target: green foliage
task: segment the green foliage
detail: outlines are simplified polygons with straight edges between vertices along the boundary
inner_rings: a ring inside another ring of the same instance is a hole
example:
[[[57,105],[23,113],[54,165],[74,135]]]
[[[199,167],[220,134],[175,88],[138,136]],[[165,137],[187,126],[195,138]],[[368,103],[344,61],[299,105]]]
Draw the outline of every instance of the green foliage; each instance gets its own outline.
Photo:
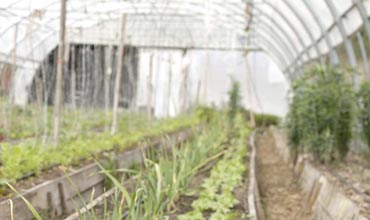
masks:
[[[63,139],[58,147],[51,147],[45,144],[38,142],[25,142],[21,144],[11,146],[3,144],[1,150],[0,159],[3,163],[0,169],[0,179],[5,179],[12,183],[24,175],[31,172],[38,172],[48,167],[59,164],[64,165],[71,165],[77,163],[82,159],[91,158],[91,155],[97,154],[101,152],[115,149],[120,150],[126,149],[134,144],[144,140],[145,138],[159,136],[169,132],[175,131],[185,127],[190,127],[199,122],[194,116],[183,116],[173,119],[168,119],[154,122],[149,126],[140,120],[136,126],[129,128],[121,124],[120,129],[117,135],[111,136],[108,132],[100,133],[93,132],[91,133],[83,133],[78,135]]]
[[[222,160],[220,160],[212,170],[209,178],[204,181],[202,185],[203,190],[200,194],[199,198],[192,203],[193,210],[183,215],[179,216],[179,220],[185,220],[194,219],[205,220],[202,213],[206,211],[211,211],[211,220],[220,220],[235,219],[235,215],[242,213],[236,213],[231,209],[240,202],[234,196],[233,191],[236,187],[242,185],[243,175],[246,169],[243,162],[246,152],[246,140],[250,130],[245,126],[247,123],[240,123],[244,125],[238,131],[239,135],[235,137],[231,140],[231,147],[229,147]]]
[[[203,121],[208,123],[214,118],[216,114],[216,110],[210,107],[204,106],[198,106],[196,109],[196,115],[200,121]]]
[[[145,159],[145,169],[140,171],[126,170],[117,170],[117,172],[126,172],[131,175],[130,180],[137,180],[133,187],[132,192],[130,192],[124,187],[123,180],[119,181],[107,168],[97,162],[102,171],[110,180],[114,186],[115,193],[109,198],[111,207],[107,209],[107,200],[104,201],[104,210],[103,216],[99,219],[121,219],[124,213],[125,219],[130,220],[153,220],[168,219],[165,213],[170,213],[173,205],[182,193],[186,192],[190,181],[195,174],[202,168],[211,161],[223,155],[224,149],[228,139],[226,122],[225,118],[220,114],[217,120],[212,120],[210,125],[202,132],[197,132],[198,135],[192,140],[185,143],[182,147],[173,146],[168,151],[164,150],[160,155],[150,154]],[[231,210],[238,202],[233,195],[233,189],[242,183],[242,175],[245,170],[243,160],[246,153],[246,141],[249,135],[250,131],[246,122],[244,123],[239,123],[234,128],[238,135],[233,138],[229,147],[223,158],[212,171],[211,177],[204,182],[203,186],[206,190],[202,194],[204,197],[208,197],[207,190],[212,192],[215,207],[219,208],[212,213],[211,219],[216,220],[237,219],[240,213],[233,213]],[[85,213],[80,213],[79,219],[96,219],[95,210],[89,210]],[[196,211],[186,214],[190,217],[186,220],[204,219],[202,213]],[[240,113],[236,118],[241,119]],[[168,126],[173,128],[178,126]]]
[[[276,116],[277,115],[267,114],[255,114],[255,118],[256,126],[262,127],[266,126],[267,127],[272,125],[276,126],[279,125],[280,121],[280,117]]]
[[[192,140],[185,143],[182,147],[172,146],[169,150],[163,149],[158,156],[158,151],[152,152],[146,152],[145,159],[145,169],[134,173],[133,172],[127,173],[133,175],[129,179],[137,180],[132,191],[131,195],[126,194],[127,190],[122,185],[122,181],[118,181],[115,176],[110,175],[112,171],[107,171],[102,167],[103,171],[111,180],[115,186],[118,194],[122,194],[125,200],[120,201],[119,197],[112,197],[113,209],[113,214],[104,214],[105,219],[117,219],[116,216],[121,216],[122,210],[127,211],[126,219],[131,220],[142,219],[140,220],[166,219],[166,213],[170,211],[180,194],[184,192],[187,188],[192,176],[202,167],[207,163],[208,159],[218,155],[224,146],[222,145],[227,139],[226,131],[226,126],[223,126],[225,120],[212,120],[210,125],[202,132],[196,132],[197,136]],[[79,219],[92,219],[90,213],[86,213]]]
[[[358,92],[359,106],[359,120],[361,124],[362,128],[363,137],[364,137],[370,150],[370,82],[364,82],[361,87],[360,91]]]
[[[228,116],[229,124],[231,125],[233,121],[235,116],[237,113],[240,106],[240,98],[241,100],[240,93],[240,87],[239,82],[238,82],[233,79],[231,79],[232,81],[232,86],[229,92],[228,93],[229,97],[228,104]]]
[[[349,144],[352,134],[352,130],[354,98],[352,87],[344,81],[343,74],[338,69],[327,66],[317,66],[308,72],[292,86],[294,95],[287,118],[288,135],[292,150],[297,152],[305,150],[304,146],[312,153],[317,160],[328,162],[345,157],[349,149]]]

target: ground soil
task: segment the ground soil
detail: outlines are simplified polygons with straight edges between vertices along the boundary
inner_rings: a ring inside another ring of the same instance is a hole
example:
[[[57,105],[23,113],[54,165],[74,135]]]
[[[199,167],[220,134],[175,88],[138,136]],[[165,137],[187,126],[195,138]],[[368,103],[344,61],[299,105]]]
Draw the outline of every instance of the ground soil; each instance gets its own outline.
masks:
[[[308,209],[306,203],[306,197],[299,187],[299,185],[291,167],[280,157],[277,151],[274,139],[271,133],[267,129],[264,132],[257,135],[257,156],[256,160],[257,170],[257,178],[259,185],[261,195],[262,205],[264,209],[266,218],[268,220],[309,220],[314,219],[312,214]]]

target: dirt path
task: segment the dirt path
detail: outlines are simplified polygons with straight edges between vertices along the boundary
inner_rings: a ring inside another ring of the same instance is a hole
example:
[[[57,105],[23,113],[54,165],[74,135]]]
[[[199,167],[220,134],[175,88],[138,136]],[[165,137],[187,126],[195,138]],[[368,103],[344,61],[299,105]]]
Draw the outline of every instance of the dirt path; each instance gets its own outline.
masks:
[[[274,140],[270,132],[267,132],[263,134],[259,133],[257,136],[257,177],[261,193],[262,204],[265,210],[266,220],[312,220],[314,219],[311,213],[307,210],[307,206],[305,205],[306,197],[300,189],[291,169],[278,154],[276,149]]]

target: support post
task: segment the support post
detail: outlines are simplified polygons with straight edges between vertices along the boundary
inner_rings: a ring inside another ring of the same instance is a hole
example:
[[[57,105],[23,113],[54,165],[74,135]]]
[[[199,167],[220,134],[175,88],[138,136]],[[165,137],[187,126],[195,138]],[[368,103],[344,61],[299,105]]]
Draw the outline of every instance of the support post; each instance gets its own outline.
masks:
[[[171,98],[171,93],[172,77],[172,58],[171,54],[169,54],[169,58],[168,63],[169,67],[168,72],[168,78],[169,82],[168,80],[167,97],[167,117],[171,116],[170,115]]]
[[[76,58],[76,54],[75,47],[73,44],[71,47],[71,89],[70,93],[71,99],[71,105],[74,110],[76,109],[76,69],[75,71],[76,65],[75,66]]]
[[[120,96],[120,92],[122,75],[122,67],[123,61],[125,33],[126,19],[126,15],[122,15],[121,28],[121,37],[119,46],[118,50],[117,67],[117,72],[115,82],[114,98],[113,107],[113,117],[111,134],[113,135],[117,132],[118,126],[118,112]]]
[[[148,121],[151,121],[152,113],[152,84],[153,60],[153,54],[150,55],[149,66],[149,72],[147,80],[147,117]]]
[[[60,118],[62,101],[62,87],[63,69],[64,63],[63,59],[65,39],[66,14],[66,0],[61,0],[61,8],[60,23],[59,44],[58,48],[57,69],[57,75],[55,91],[54,108],[54,130],[53,134],[54,144],[56,147],[59,143]]]
[[[203,101],[204,103],[202,104],[206,105],[207,103],[207,88],[208,82],[209,66],[209,59],[210,59],[209,55],[209,51],[207,51],[206,58],[206,62],[204,74],[203,89]]]
[[[182,78],[182,83],[180,95],[179,100],[183,99],[182,100],[181,107],[181,113],[183,113],[187,110],[188,96],[188,72],[189,64],[184,62],[186,55],[187,51],[185,50],[184,49],[182,56],[182,69],[181,69],[183,77]]]
[[[105,54],[104,66],[105,70],[104,77],[104,105],[106,120],[105,128],[107,132],[109,129],[109,120],[110,116],[109,112],[110,100],[110,91],[109,87],[111,78],[112,70],[112,62],[111,58],[113,57],[113,48],[110,46],[109,46],[105,48],[104,56]]]
[[[256,126],[255,121],[254,113],[252,109],[253,108],[252,97],[252,85],[250,69],[248,57],[249,52],[247,51],[245,55],[246,61],[246,67],[247,89],[248,101],[250,106],[249,111],[250,121],[250,125],[253,129]]]

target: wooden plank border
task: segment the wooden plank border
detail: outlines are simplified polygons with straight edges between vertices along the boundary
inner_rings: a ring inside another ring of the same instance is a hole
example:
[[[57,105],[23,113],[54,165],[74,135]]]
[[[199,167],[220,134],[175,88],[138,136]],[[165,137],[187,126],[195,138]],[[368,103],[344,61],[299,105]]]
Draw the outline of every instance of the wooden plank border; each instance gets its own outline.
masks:
[[[52,216],[52,219],[57,219],[61,217],[74,212],[77,208],[81,208],[83,204],[76,191],[76,188],[85,201],[89,201],[93,189],[95,192],[93,197],[97,198],[104,193],[104,182],[105,178],[104,174],[99,173],[100,169],[95,163],[93,163],[68,174],[69,177],[64,176],[48,181],[42,183],[21,193],[38,211],[46,216]],[[169,146],[168,142],[171,141],[176,144],[180,144],[193,137],[194,133],[192,128],[188,128],[168,135],[167,138],[158,139],[148,143],[143,144],[116,156],[115,163],[116,168],[128,168],[134,164],[141,164],[143,160],[142,152],[150,148],[157,149],[164,147]],[[13,218],[17,220],[31,220],[33,216],[19,195],[11,198],[13,205]],[[11,220],[11,212],[9,200],[0,202],[0,214],[1,220]]]

